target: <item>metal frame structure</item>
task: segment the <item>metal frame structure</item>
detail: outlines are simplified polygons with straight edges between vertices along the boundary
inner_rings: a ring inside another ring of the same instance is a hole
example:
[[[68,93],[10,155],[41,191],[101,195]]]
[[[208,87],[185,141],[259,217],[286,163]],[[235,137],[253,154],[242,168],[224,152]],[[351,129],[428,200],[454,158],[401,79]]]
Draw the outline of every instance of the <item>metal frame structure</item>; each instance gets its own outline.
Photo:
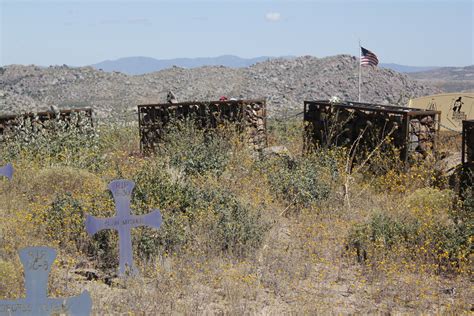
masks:
[[[466,121],[462,121],[462,154],[461,159],[463,164],[470,163],[468,162],[474,163],[474,120],[464,120]]]
[[[459,191],[460,197],[467,193],[463,190],[470,188],[472,194],[474,182],[474,120],[463,120],[462,123],[462,147],[461,158],[462,166],[461,164],[460,185]]]
[[[401,157],[402,161],[407,162],[410,154],[410,143],[412,143],[412,129],[409,123],[414,119],[420,120],[430,116],[435,128],[435,136],[432,140],[433,146],[433,151],[436,151],[436,143],[440,125],[439,126],[441,112],[421,109],[387,105],[346,101],[334,103],[324,100],[318,100],[314,101],[304,101],[305,141],[305,150],[309,150],[310,145],[315,145],[323,143],[324,139],[322,131],[331,123],[326,120],[328,116],[334,114],[343,113],[351,115],[358,115],[362,117],[368,117],[367,121],[374,119],[383,118],[382,123],[389,122],[398,129],[393,135],[395,146],[401,149]],[[372,123],[368,122],[363,124],[363,128]],[[356,140],[353,136],[350,140],[351,144]],[[330,145],[341,145],[337,142]],[[378,117],[373,116],[378,114]]]
[[[266,99],[244,99],[242,100],[210,101],[194,101],[174,103],[148,104],[142,104],[137,106],[138,110],[139,131],[140,141],[140,151],[149,153],[155,150],[155,144],[160,142],[163,135],[165,126],[173,120],[181,120],[191,118],[195,120],[201,128],[215,128],[224,123],[232,123],[237,125],[241,131],[252,126],[249,122],[249,117],[256,114],[263,124],[264,142],[266,147],[266,126],[267,124]],[[256,132],[259,127],[253,126]]]
[[[59,115],[59,119],[67,121],[71,114],[76,113],[85,113],[85,116],[90,120],[90,124],[93,128],[93,112],[92,108],[79,108],[75,109],[71,109],[59,110],[59,113],[56,113],[52,111],[35,112],[31,112],[19,114],[15,114],[5,115],[0,116],[0,135],[4,134],[5,129],[11,126],[14,126],[18,124],[17,120],[20,118],[26,119],[30,119],[36,122],[42,123],[49,120],[57,118]]]

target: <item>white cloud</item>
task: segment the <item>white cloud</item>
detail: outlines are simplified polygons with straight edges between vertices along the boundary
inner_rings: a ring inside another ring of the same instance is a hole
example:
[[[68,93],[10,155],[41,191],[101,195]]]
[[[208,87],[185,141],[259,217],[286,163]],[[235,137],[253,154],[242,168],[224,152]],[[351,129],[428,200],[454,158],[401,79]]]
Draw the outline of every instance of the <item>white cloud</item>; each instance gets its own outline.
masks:
[[[265,19],[268,21],[272,22],[276,22],[280,20],[281,18],[281,14],[278,12],[269,12],[265,14]]]

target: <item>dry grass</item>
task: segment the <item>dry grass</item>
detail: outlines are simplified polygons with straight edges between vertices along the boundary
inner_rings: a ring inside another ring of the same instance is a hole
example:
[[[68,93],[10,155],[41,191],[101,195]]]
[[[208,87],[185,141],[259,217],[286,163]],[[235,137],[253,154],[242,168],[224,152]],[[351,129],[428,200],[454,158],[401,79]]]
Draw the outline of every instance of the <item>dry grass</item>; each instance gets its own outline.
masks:
[[[431,179],[430,166],[419,166],[402,175],[396,171],[379,176],[366,172],[355,175],[351,185],[350,207],[344,202],[342,162],[335,153],[326,153],[306,162],[319,172],[305,181],[293,176],[291,168],[283,173],[285,160],[275,163],[269,158],[260,163],[236,136],[223,145],[206,144],[206,152],[192,152],[208,160],[190,163],[187,156],[191,143],[203,141],[195,130],[185,139],[175,139],[167,150],[150,159],[137,155],[138,145],[134,130],[102,131],[101,140],[105,145],[96,154],[101,160],[85,167],[80,163],[52,159],[45,162],[24,153],[13,160],[16,171],[12,184],[3,179],[0,185],[0,280],[0,299],[24,296],[22,276],[15,267],[20,266],[16,250],[28,245],[49,245],[60,249],[50,280],[50,297],[76,295],[86,288],[92,294],[94,314],[223,314],[236,315],[393,313],[400,314],[457,314],[473,312],[471,235],[466,252],[455,252],[459,257],[444,261],[433,233],[439,225],[455,225],[450,214],[463,211],[466,223],[473,211],[458,205],[451,191],[435,186],[441,182]],[[117,257],[116,235],[112,233],[93,239],[81,232],[82,217],[73,205],[80,205],[84,211],[104,216],[113,214],[113,203],[105,188],[106,182],[119,177],[134,179],[138,184],[133,206],[145,213],[155,207],[162,210],[165,226],[158,234],[144,228],[134,230],[135,259],[141,271],[141,277],[121,280],[113,277]],[[379,213],[384,213],[396,222],[412,219],[421,224],[416,231],[422,243],[384,243],[379,240],[366,244],[367,258],[360,261],[350,243],[350,237],[356,227],[364,227]],[[270,139],[272,144],[286,145],[297,164],[306,160],[301,155],[302,136],[300,123],[272,125]],[[44,215],[51,211],[53,202],[69,218],[66,227]],[[244,227],[236,241],[225,239],[226,225]],[[327,188],[329,193],[317,199],[305,196],[314,185],[322,190]],[[86,269],[98,272],[99,280],[88,280],[75,272]],[[271,180],[272,173],[292,178],[284,186]],[[105,245],[111,253],[107,256],[99,252]],[[210,161],[206,155],[221,155],[219,159]],[[440,268],[447,262],[455,262],[451,268]],[[74,200],[57,200],[67,194]],[[173,153],[179,153],[181,160],[173,160]],[[56,228],[54,234],[46,233]],[[225,154],[222,148],[230,148]]]

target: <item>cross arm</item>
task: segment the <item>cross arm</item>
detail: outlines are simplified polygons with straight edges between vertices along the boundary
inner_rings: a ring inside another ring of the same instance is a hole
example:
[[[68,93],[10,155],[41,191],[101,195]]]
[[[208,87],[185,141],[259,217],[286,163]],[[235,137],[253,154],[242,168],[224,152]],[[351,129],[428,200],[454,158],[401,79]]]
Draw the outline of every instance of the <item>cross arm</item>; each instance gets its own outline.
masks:
[[[113,224],[112,224],[115,219],[113,218],[98,218],[90,215],[86,215],[86,219],[85,224],[87,233],[91,235],[93,235],[99,231],[104,229],[108,229],[112,228]]]
[[[74,316],[77,315],[90,315],[92,307],[92,301],[89,293],[86,289],[86,291],[83,291],[80,295],[63,299],[63,304],[65,304],[68,315]]]
[[[162,218],[161,214],[159,210],[155,210],[145,215],[134,215],[130,216],[130,223],[129,223],[131,227],[146,226],[157,229],[159,229],[162,223]]]
[[[0,303],[0,315],[10,315],[18,313],[19,314],[24,313],[31,312],[32,308],[30,304],[23,299],[18,299],[20,300],[1,300]]]
[[[2,175],[6,177],[10,180],[12,179],[13,174],[14,170],[12,165],[13,164],[9,163],[8,164],[0,168],[0,175]]]

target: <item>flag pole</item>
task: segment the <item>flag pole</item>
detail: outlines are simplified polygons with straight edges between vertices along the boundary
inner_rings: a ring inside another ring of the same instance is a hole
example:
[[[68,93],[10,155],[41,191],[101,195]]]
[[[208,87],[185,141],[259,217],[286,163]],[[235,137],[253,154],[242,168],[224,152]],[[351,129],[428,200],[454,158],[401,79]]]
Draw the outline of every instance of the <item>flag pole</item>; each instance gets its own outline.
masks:
[[[361,102],[361,56],[362,58],[360,39],[359,40],[359,73],[358,90],[358,102]]]

